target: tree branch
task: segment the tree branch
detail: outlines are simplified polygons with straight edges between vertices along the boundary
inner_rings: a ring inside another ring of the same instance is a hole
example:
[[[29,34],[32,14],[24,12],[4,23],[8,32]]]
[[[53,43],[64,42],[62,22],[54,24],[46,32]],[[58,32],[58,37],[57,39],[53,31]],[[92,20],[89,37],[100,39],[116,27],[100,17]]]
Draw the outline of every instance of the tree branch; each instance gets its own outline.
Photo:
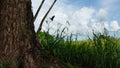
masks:
[[[42,1],[36,13],[35,14],[34,18],[33,19],[33,23],[34,23],[38,15],[39,11],[40,11],[43,4],[44,4],[45,0],[42,0]]]
[[[42,20],[41,21],[40,25],[37,31],[37,34],[40,30],[41,31],[43,23],[48,14],[53,7],[57,0],[54,0],[53,4],[52,4],[47,12],[44,16]]]

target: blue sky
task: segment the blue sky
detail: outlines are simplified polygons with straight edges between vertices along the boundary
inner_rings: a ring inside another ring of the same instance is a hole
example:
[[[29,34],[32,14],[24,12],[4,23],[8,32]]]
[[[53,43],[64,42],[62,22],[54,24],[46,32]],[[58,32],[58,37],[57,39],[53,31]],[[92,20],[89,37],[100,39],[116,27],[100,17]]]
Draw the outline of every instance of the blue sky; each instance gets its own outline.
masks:
[[[110,21],[111,18],[111,20],[116,19],[119,21],[120,21],[119,19],[120,15],[120,0],[69,0],[64,3],[67,4],[74,6],[74,9],[75,7],[77,11],[78,10],[83,7],[91,7],[97,10],[101,9],[102,8],[106,8],[109,13],[108,17]]]
[[[77,7],[78,9],[78,5],[80,7],[85,6],[89,6],[87,7],[93,6],[97,6],[98,7],[99,6],[99,2],[96,0],[68,0],[70,1],[66,2],[66,4],[70,4]]]
[[[50,25],[51,31],[52,29],[51,33],[55,31],[55,29],[57,29],[60,25],[57,24],[61,24],[63,26],[60,28],[68,27],[69,30],[68,33],[74,33],[74,34],[78,33],[84,36],[90,35],[94,29],[95,32],[102,32],[104,28],[108,29],[108,31],[113,32],[119,32],[120,28],[120,0],[57,0],[57,2],[54,6],[54,7],[48,16],[46,20],[50,21],[51,22]],[[54,0],[46,0],[44,5],[36,21],[35,22],[35,30],[37,30],[39,24],[42,18],[50,5]],[[41,1],[42,0],[32,0],[33,9],[34,15],[36,11]],[[49,17],[53,16],[54,14],[55,16],[55,18],[53,22],[49,20]],[[43,31],[47,29],[47,27],[48,27],[46,23],[44,23],[43,27]],[[66,21],[69,21],[70,23],[70,25],[67,24]]]

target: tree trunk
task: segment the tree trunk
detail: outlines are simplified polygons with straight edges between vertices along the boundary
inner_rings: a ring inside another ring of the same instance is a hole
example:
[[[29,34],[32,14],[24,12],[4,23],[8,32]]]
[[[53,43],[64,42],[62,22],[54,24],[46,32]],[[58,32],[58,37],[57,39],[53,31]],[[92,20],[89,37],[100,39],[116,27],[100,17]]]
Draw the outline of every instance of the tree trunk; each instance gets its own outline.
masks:
[[[32,11],[31,8],[31,0],[0,0],[0,64],[7,63],[5,62],[10,62],[11,66],[11,68],[42,68],[42,59],[40,51],[40,47],[41,48],[36,36],[36,34],[34,30],[33,17]]]

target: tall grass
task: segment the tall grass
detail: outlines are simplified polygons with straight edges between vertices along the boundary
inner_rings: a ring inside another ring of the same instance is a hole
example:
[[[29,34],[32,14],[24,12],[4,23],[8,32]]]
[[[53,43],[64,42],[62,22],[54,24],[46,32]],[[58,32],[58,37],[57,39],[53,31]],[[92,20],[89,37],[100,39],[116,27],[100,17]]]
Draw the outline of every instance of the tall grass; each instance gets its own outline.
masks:
[[[40,37],[40,42],[42,43],[42,47],[43,55],[48,55],[50,54],[56,57],[57,57],[65,62],[68,67],[77,68],[81,68],[79,67],[86,68],[120,68],[120,39],[114,38],[116,37],[112,37],[106,34],[108,33],[104,32],[103,34],[99,33],[97,34],[93,33],[93,36],[95,36],[91,39],[86,40],[82,41],[78,41],[78,40],[73,41],[72,36],[73,38],[73,35],[67,36],[64,34],[62,33],[65,33],[64,29],[60,32],[59,32],[55,35],[50,35],[49,32],[40,32],[38,35],[39,39]]]

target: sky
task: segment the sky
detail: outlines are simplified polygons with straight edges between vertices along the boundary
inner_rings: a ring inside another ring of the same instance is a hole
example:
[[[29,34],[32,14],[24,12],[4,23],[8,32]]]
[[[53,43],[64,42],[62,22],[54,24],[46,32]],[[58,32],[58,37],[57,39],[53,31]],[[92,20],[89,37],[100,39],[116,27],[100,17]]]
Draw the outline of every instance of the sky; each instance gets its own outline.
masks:
[[[43,23],[42,31],[46,31],[49,27],[51,29],[51,33],[53,33],[58,29],[64,29],[62,28],[67,27],[67,30],[66,30],[68,33],[79,34],[83,36],[87,36],[91,34],[92,34],[93,30],[95,32],[103,32],[104,27],[105,28],[110,32],[118,32],[119,34],[120,26],[120,0],[57,0],[57,2],[56,3],[47,17],[44,24]],[[34,26],[35,24],[35,31],[37,31],[39,25],[41,20],[48,9],[53,2],[55,0],[45,0],[45,2],[36,20]],[[33,13],[35,14],[37,9],[40,4],[42,0],[32,0],[32,5]],[[49,20],[51,19],[49,18],[55,15],[54,21]],[[48,28],[48,24],[45,22],[47,21],[49,22],[49,26]]]

